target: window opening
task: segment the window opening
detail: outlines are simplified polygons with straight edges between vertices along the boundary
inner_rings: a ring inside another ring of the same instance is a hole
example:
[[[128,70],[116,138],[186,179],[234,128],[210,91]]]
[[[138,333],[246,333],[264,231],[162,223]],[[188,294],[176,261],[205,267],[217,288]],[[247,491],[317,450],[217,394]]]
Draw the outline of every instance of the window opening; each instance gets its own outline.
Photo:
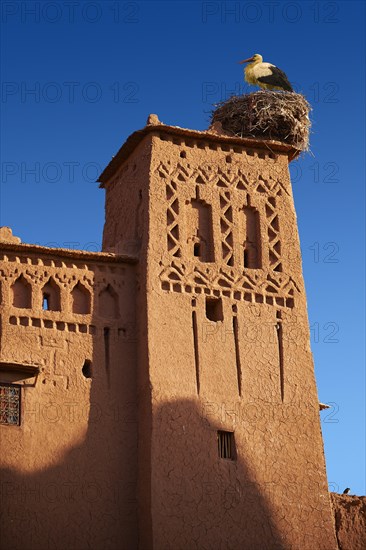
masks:
[[[244,252],[244,267],[249,267],[249,257],[248,250],[245,249]]]
[[[92,371],[91,364],[90,360],[85,360],[84,364],[82,368],[82,374],[83,374],[85,378],[92,378]]]
[[[43,302],[42,306],[43,310],[50,310],[50,295],[46,293],[44,293],[43,296]]]
[[[20,411],[21,389],[18,385],[4,384],[0,384],[0,424],[9,425],[20,425]]]
[[[218,454],[220,458],[224,459],[235,460],[236,456],[234,433],[226,431],[217,431],[218,450]]]
[[[206,298],[206,318],[214,322],[223,321],[223,314],[222,299],[214,298]]]

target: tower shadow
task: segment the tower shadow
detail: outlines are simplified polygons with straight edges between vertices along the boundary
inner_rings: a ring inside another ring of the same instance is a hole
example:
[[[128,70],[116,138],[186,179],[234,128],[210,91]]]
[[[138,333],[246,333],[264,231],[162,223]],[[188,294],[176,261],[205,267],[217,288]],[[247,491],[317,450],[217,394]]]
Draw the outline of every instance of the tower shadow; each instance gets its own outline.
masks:
[[[134,407],[121,395],[119,412],[124,410],[123,417],[110,413],[111,406],[117,397],[115,389],[107,395],[105,390],[93,379],[87,432],[82,443],[69,451],[52,466],[34,473],[24,474],[8,469],[1,470],[1,550],[65,550],[103,549],[118,550],[148,549],[169,550],[214,549],[231,550],[281,550],[287,547],[276,525],[270,500],[256,480],[252,466],[247,464],[239,448],[235,460],[219,458],[217,443],[207,446],[205,434],[214,442],[218,426],[202,414],[202,410],[194,400],[178,400],[157,405],[153,417],[153,430],[159,433],[158,442],[151,451],[151,484],[139,490],[140,498],[150,503],[151,524],[138,514],[141,503],[137,496],[137,426]],[[113,369],[110,376],[114,382]]]
[[[155,548],[161,550],[221,549],[226,550],[282,550],[288,547],[276,525],[269,491],[260,486],[255,470],[245,459],[244,448],[231,448],[232,458],[221,458],[218,434],[222,426],[206,414],[204,404],[194,399],[177,399],[156,405],[153,414],[154,443],[151,449],[151,481],[150,494],[145,497],[151,499],[151,546],[146,540],[140,548]]]

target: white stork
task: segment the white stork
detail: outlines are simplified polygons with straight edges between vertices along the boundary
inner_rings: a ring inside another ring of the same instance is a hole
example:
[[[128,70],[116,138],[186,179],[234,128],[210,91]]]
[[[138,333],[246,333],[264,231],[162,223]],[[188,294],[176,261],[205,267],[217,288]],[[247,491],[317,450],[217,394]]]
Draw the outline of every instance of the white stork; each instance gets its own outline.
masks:
[[[252,57],[239,62],[240,64],[245,63],[249,63],[244,70],[245,80],[250,84],[257,85],[263,89],[274,90],[283,90],[292,92],[293,90],[285,73],[271,63],[263,62],[263,57],[259,54],[252,55]]]

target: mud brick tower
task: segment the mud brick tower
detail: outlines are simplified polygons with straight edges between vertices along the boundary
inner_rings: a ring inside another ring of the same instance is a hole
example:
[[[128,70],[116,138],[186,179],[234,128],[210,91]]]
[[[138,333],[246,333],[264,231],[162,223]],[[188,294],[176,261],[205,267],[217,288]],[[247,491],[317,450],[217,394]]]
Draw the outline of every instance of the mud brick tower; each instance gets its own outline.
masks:
[[[314,548],[328,550],[336,546],[330,510],[319,418],[319,408],[313,368],[298,234],[288,164],[297,151],[284,144],[226,137],[161,125],[151,117],[151,124],[132,135],[100,177],[106,190],[106,220],[103,243],[104,250],[127,252],[132,242],[139,246],[139,301],[140,323],[138,389],[139,402],[138,491],[141,548],[249,548]]]
[[[297,227],[288,164],[298,153],[292,146],[277,142],[225,136],[212,131],[200,132],[162,124],[152,115],[146,127],[132,134],[99,178],[106,191],[106,216],[102,253],[49,249],[21,243],[4,229],[0,236],[1,322],[0,381],[3,412],[0,428],[2,459],[1,481],[2,531],[0,548],[125,550],[258,549],[331,550],[337,548],[326,477]]]

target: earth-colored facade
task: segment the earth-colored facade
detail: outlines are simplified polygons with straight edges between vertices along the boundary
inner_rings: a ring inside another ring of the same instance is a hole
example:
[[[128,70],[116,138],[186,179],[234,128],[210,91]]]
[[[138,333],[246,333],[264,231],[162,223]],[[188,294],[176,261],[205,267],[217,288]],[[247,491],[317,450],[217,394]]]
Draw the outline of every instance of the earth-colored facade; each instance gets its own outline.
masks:
[[[290,146],[165,126],[152,117],[147,127],[131,136],[99,178],[106,191],[106,219],[101,253],[44,248],[21,243],[5,228],[0,235],[1,326],[0,377],[3,405],[8,400],[11,411],[3,414],[1,426],[1,548],[33,550],[54,549],[175,550],[206,549],[273,549],[330,550],[338,548],[327,484],[298,235],[288,164],[297,153]]]
[[[366,546],[366,496],[360,496],[331,493],[331,498],[334,515],[339,550],[363,550]]]

